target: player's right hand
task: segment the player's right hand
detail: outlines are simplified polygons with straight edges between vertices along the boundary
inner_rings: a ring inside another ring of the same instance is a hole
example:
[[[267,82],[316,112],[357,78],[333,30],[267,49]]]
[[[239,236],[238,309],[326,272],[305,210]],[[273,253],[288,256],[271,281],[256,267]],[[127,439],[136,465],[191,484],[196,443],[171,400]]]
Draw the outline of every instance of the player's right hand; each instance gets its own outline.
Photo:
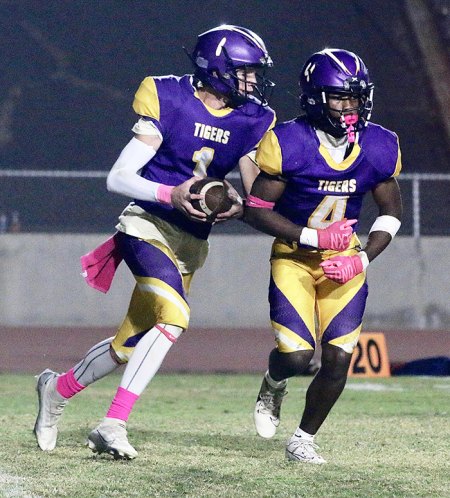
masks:
[[[215,222],[221,222],[226,221],[233,218],[242,218],[244,210],[243,205],[243,201],[241,197],[231,183],[226,180],[223,180],[227,186],[227,194],[232,203],[230,209],[221,213],[217,214]]]
[[[318,248],[323,249],[329,249],[339,251],[345,250],[349,247],[353,231],[352,226],[358,221],[355,219],[348,220],[344,219],[344,220],[335,222],[325,229],[317,229],[318,241]]]
[[[190,219],[194,221],[205,222],[207,221],[207,215],[201,211],[196,210],[193,206],[191,202],[194,199],[201,199],[203,196],[199,194],[194,194],[189,191],[192,184],[202,179],[195,176],[174,188],[171,195],[172,205]]]
[[[352,279],[357,275],[363,272],[364,268],[362,260],[359,255],[355,255],[351,256],[335,256],[327,260],[323,261],[320,265],[323,269],[325,276],[329,279],[341,284],[345,283]]]

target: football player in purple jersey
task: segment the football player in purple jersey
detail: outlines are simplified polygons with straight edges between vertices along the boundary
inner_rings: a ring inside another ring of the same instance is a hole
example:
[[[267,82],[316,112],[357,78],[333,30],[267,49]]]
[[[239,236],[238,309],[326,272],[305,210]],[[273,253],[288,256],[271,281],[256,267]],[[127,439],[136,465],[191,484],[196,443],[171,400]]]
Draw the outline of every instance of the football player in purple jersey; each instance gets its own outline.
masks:
[[[268,365],[255,406],[254,419],[258,434],[265,438],[273,437],[280,422],[281,403],[286,393],[287,378],[304,373],[313,356],[317,344],[321,345],[321,366],[307,390],[306,402],[299,426],[286,445],[286,457],[290,460],[319,464],[325,463],[313,439],[345,386],[352,352],[358,341],[367,297],[366,268],[389,244],[400,227],[402,211],[401,197],[396,177],[401,169],[401,155],[396,134],[370,121],[373,97],[373,85],[364,62],[354,53],[339,49],[325,49],[314,54],[306,61],[300,76],[302,116],[278,125],[266,133],[257,151],[257,162],[261,170],[247,199],[245,218],[250,225],[275,237],[271,255],[271,275],[269,293],[270,317],[277,345],[270,354]],[[366,244],[362,247],[356,234],[364,195],[370,191],[380,213],[372,225]]]
[[[78,364],[60,376],[47,368],[38,378],[39,411],[34,430],[39,447],[46,452],[55,448],[57,437],[57,423],[68,400],[87,386],[115,370],[120,364],[127,363],[120,385],[105,418],[88,436],[88,445],[96,453],[110,453],[116,458],[131,459],[136,457],[138,451],[128,442],[126,424],[134,404],[158,370],[166,354],[189,324],[190,310],[186,298],[193,273],[203,265],[208,252],[208,238],[211,228],[205,214],[193,208],[191,201],[202,196],[190,193],[191,184],[206,176],[222,179],[239,164],[244,191],[246,195],[258,171],[253,161],[256,148],[263,136],[275,123],[275,112],[268,106],[267,95],[273,83],[263,75],[272,62],[262,39],[252,31],[238,26],[222,25],[199,35],[193,52],[189,55],[195,67],[194,75],[154,77],[145,77],[136,93],[133,107],[139,118],[133,128],[134,136],[122,151],[107,178],[108,190],[134,199],[120,215],[116,234],[98,248],[81,259],[86,281],[95,288],[107,292],[117,265],[123,258],[134,276],[136,283],[127,314],[116,335],[95,345]],[[244,207],[238,193],[230,186],[231,209],[217,216],[222,221],[242,216]]]

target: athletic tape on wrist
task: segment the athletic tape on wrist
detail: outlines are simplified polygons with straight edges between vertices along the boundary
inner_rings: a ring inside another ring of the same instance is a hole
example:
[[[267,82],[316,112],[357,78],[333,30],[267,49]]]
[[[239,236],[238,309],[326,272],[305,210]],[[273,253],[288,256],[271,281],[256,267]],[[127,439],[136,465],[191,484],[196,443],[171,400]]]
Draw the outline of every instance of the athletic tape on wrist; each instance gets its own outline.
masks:
[[[300,244],[318,248],[318,234],[316,229],[308,228],[309,227],[304,227],[301,232],[299,240]]]
[[[360,251],[358,254],[362,262],[363,266],[363,270],[364,270],[368,267],[369,263],[370,263],[367,255],[365,251]]]
[[[369,234],[375,231],[383,231],[387,232],[394,238],[401,225],[401,221],[394,217],[389,215],[383,215],[378,217],[377,217],[375,221],[370,229]]]

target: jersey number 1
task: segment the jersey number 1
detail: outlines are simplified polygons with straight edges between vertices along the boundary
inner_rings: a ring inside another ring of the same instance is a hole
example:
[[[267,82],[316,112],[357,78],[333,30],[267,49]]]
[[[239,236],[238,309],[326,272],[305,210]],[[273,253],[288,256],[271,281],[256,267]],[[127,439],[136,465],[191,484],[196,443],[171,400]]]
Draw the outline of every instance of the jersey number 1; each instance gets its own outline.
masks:
[[[209,165],[212,161],[215,153],[214,149],[207,147],[202,147],[201,149],[194,152],[192,159],[196,165],[193,171],[193,176],[206,177],[207,175],[206,171]]]

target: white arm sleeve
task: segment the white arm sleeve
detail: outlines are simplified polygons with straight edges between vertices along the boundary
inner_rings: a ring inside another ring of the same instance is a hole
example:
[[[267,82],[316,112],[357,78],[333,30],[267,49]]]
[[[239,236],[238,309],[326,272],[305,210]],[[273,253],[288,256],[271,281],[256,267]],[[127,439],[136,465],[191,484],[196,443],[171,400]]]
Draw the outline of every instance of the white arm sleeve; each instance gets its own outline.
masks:
[[[156,153],[154,147],[146,144],[137,138],[133,137],[129,143],[124,148],[109,173],[107,179],[107,187],[108,191],[145,201],[158,202],[156,194],[158,188],[161,184],[150,181],[138,175],[138,171],[153,158]]]

